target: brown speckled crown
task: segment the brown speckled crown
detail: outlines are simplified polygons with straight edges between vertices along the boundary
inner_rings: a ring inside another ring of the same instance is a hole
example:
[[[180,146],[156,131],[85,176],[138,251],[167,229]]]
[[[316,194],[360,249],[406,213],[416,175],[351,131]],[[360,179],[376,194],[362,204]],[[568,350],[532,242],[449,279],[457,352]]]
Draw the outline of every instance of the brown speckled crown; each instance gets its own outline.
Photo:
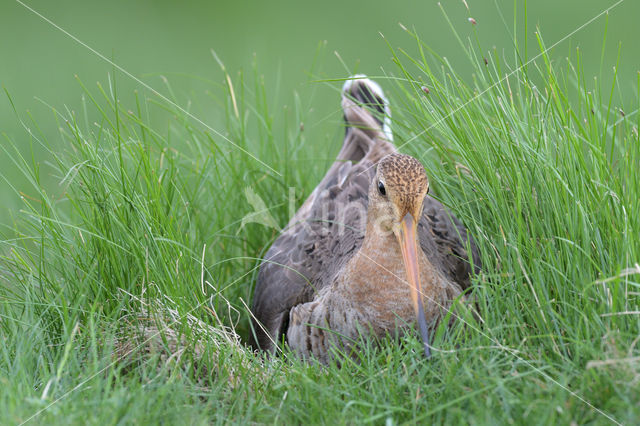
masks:
[[[399,207],[402,212],[412,211],[417,197],[425,193],[428,189],[429,184],[424,167],[417,159],[405,154],[394,153],[383,158],[378,165],[378,173],[394,202]]]
[[[384,178],[384,185],[390,188],[393,187],[397,192],[408,195],[422,193],[428,186],[428,179],[423,165],[416,158],[404,154],[394,153],[383,158],[378,165],[379,174]]]

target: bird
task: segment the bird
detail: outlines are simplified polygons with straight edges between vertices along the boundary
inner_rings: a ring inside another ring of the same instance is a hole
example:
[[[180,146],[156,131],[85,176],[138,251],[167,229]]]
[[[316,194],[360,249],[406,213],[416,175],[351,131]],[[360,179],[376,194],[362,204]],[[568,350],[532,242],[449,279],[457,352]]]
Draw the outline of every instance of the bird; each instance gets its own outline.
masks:
[[[430,355],[429,332],[471,285],[471,276],[481,268],[477,246],[467,229],[447,208],[429,194],[429,180],[422,164],[415,158],[399,152],[394,145],[390,124],[391,113],[388,101],[379,85],[364,75],[354,75],[344,82],[341,102],[346,130],[341,150],[324,177],[295,214],[268,250],[260,266],[252,302],[252,325],[254,346],[273,355],[283,341],[299,356],[326,364],[340,351],[331,350],[338,347],[345,353],[354,353],[360,337],[379,339],[387,335],[401,336],[417,323],[426,356]]]

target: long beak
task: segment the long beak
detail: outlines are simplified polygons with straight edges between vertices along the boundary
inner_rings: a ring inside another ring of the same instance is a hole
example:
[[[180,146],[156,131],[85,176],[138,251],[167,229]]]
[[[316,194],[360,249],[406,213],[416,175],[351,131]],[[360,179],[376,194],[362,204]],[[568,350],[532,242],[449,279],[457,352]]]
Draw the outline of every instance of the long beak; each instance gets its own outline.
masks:
[[[411,290],[411,295],[417,318],[420,333],[424,346],[425,356],[430,357],[429,337],[428,328],[426,322],[423,304],[417,250],[417,224],[412,214],[407,213],[402,220],[399,238],[405,267]]]

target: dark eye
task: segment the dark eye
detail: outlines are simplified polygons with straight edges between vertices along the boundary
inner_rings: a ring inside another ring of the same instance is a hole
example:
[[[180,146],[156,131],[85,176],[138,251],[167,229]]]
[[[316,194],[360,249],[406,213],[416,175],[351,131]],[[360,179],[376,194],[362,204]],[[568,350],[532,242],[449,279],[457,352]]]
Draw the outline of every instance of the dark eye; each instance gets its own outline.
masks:
[[[380,182],[379,180],[378,184],[378,188],[379,192],[382,196],[385,196],[386,194],[386,190],[384,185],[381,180]]]

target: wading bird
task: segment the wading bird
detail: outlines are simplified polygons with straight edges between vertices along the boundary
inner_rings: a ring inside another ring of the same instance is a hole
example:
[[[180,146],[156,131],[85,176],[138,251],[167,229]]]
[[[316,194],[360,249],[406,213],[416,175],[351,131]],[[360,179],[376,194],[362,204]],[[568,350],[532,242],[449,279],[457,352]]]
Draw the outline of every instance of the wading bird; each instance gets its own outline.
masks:
[[[255,345],[272,353],[283,338],[296,353],[327,363],[335,352],[329,349],[335,344],[348,351],[360,337],[399,335],[417,322],[427,356],[430,352],[428,332],[469,285],[472,267],[479,269],[477,249],[464,226],[439,202],[429,196],[429,182],[422,164],[413,157],[398,153],[392,142],[389,105],[379,85],[363,76],[354,76],[343,85],[342,102],[346,131],[344,142],[335,162],[268,251],[261,265],[253,299]]]

